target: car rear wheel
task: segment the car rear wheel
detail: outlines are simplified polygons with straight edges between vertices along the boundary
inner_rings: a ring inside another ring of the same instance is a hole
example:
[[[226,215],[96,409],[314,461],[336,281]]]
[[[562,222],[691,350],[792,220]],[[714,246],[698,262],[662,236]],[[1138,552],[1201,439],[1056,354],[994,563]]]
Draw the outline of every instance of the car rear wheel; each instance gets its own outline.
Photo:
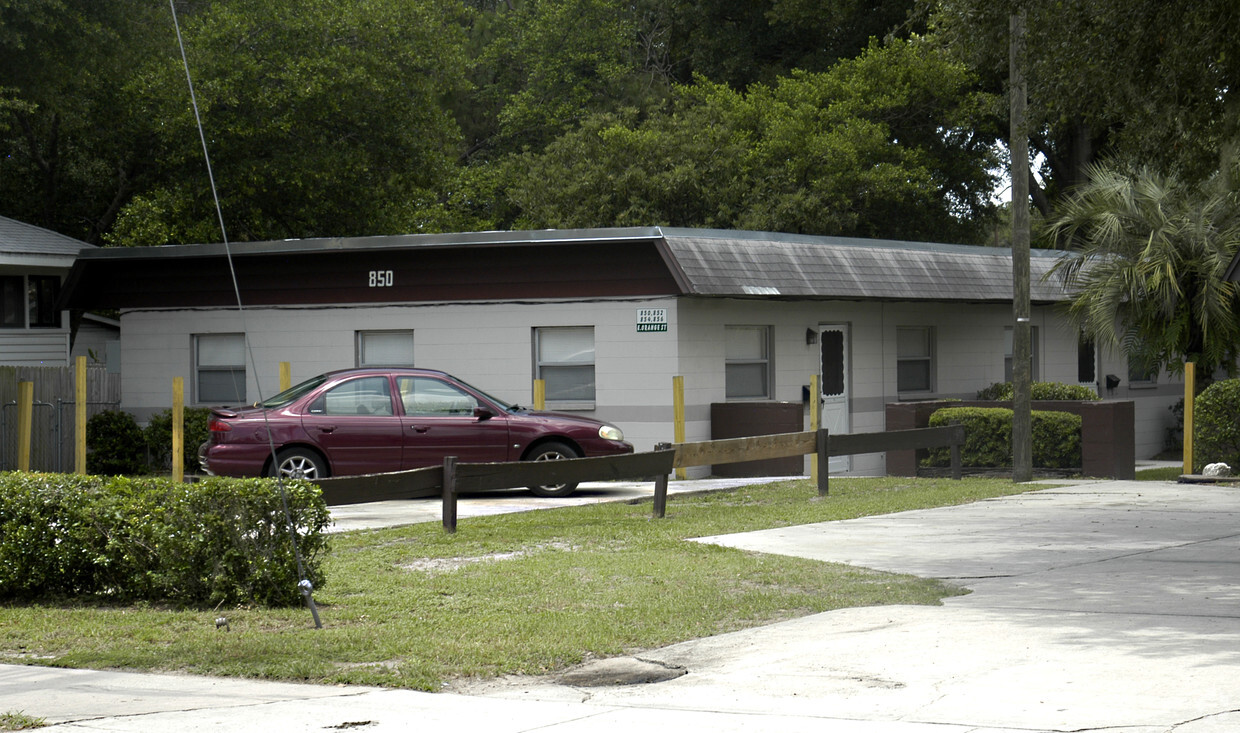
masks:
[[[307,449],[293,448],[282,451],[278,454],[275,466],[269,475],[285,478],[294,478],[310,480],[314,480],[328,477],[329,473],[325,460],[315,452]]]
[[[526,460],[541,461],[573,459],[581,456],[570,446],[557,442],[549,442],[539,446],[528,455]],[[568,496],[574,492],[577,486],[576,482],[555,485],[529,486],[529,490],[536,496],[552,498]]]

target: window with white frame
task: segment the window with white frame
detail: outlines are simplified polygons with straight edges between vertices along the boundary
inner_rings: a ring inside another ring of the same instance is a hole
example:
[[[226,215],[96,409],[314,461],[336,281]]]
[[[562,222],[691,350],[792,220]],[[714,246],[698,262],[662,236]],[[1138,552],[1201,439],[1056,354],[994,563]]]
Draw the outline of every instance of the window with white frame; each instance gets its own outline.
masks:
[[[1094,339],[1081,332],[1078,339],[1078,384],[1096,384],[1097,380],[1096,371],[1096,349]]]
[[[1130,387],[1152,386],[1157,383],[1160,367],[1157,363],[1152,363],[1141,354],[1129,354],[1128,359],[1128,379]]]
[[[383,331],[356,331],[356,362],[358,367],[414,367],[414,332],[410,330],[385,330]]]
[[[199,334],[193,336],[195,368],[195,401],[200,404],[240,404],[246,401],[245,336],[241,333]]]
[[[0,275],[0,328],[59,328],[61,324],[61,313],[54,307],[59,294],[60,280],[58,276],[50,275]]]
[[[930,392],[934,390],[934,329],[928,326],[897,327],[897,391],[902,392]]]
[[[7,328],[25,328],[26,316],[23,309],[24,301],[24,284],[22,275],[10,276],[0,276],[0,327]]]
[[[771,345],[771,326],[725,326],[725,397],[730,400],[769,399],[771,395],[771,365],[770,361]]]
[[[59,328],[61,324],[61,314],[55,307],[59,293],[60,281],[59,276],[49,275],[28,275],[27,280],[29,327],[34,328]]]
[[[1013,367],[1014,335],[1013,327],[1005,327],[1005,358],[1004,365],[1006,382],[1013,382]],[[1039,343],[1037,326],[1031,326],[1030,337],[1030,355],[1031,359],[1030,372],[1031,381],[1037,381],[1039,377],[1038,363]]]
[[[535,378],[544,380],[546,401],[562,409],[578,406],[588,409],[593,407],[595,396],[595,343],[593,327],[540,327],[534,330]]]

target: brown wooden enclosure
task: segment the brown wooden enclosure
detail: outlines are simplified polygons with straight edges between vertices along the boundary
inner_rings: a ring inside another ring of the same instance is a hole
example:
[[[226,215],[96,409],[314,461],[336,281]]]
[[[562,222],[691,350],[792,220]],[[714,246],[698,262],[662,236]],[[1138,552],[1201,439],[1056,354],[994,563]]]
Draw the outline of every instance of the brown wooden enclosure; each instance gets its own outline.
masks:
[[[1081,473],[1086,476],[1129,480],[1135,478],[1135,445],[1134,402],[1130,400],[1109,400],[1105,401],[1033,401],[1031,409],[1068,412],[1082,416],[1082,460]],[[913,429],[928,426],[931,414],[946,407],[1013,407],[1011,402],[983,401],[936,401],[889,403],[886,410],[886,424],[889,430]],[[917,450],[908,449],[887,453],[887,471],[889,475],[916,476],[920,456]]]

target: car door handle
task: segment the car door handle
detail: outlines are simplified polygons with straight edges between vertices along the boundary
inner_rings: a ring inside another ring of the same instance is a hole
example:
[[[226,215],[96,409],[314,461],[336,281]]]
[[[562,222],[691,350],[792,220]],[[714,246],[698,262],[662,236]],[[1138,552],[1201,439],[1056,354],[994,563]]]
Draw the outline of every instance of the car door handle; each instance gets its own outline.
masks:
[[[418,433],[425,433],[429,431],[429,426],[421,425],[411,425],[410,429]]]
[[[336,429],[336,425],[321,425],[317,427],[321,432],[326,433],[332,433]]]

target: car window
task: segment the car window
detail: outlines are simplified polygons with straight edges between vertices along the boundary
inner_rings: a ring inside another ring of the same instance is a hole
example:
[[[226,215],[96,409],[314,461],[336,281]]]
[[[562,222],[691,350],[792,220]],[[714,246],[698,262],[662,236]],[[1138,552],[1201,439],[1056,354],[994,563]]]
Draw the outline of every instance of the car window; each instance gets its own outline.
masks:
[[[351,380],[331,388],[318,397],[311,405],[309,411],[315,414],[338,415],[394,415],[387,376],[373,376]]]
[[[474,409],[479,403],[476,398],[454,386],[434,378],[405,376],[397,378],[397,386],[405,412],[409,416],[472,416]]]

